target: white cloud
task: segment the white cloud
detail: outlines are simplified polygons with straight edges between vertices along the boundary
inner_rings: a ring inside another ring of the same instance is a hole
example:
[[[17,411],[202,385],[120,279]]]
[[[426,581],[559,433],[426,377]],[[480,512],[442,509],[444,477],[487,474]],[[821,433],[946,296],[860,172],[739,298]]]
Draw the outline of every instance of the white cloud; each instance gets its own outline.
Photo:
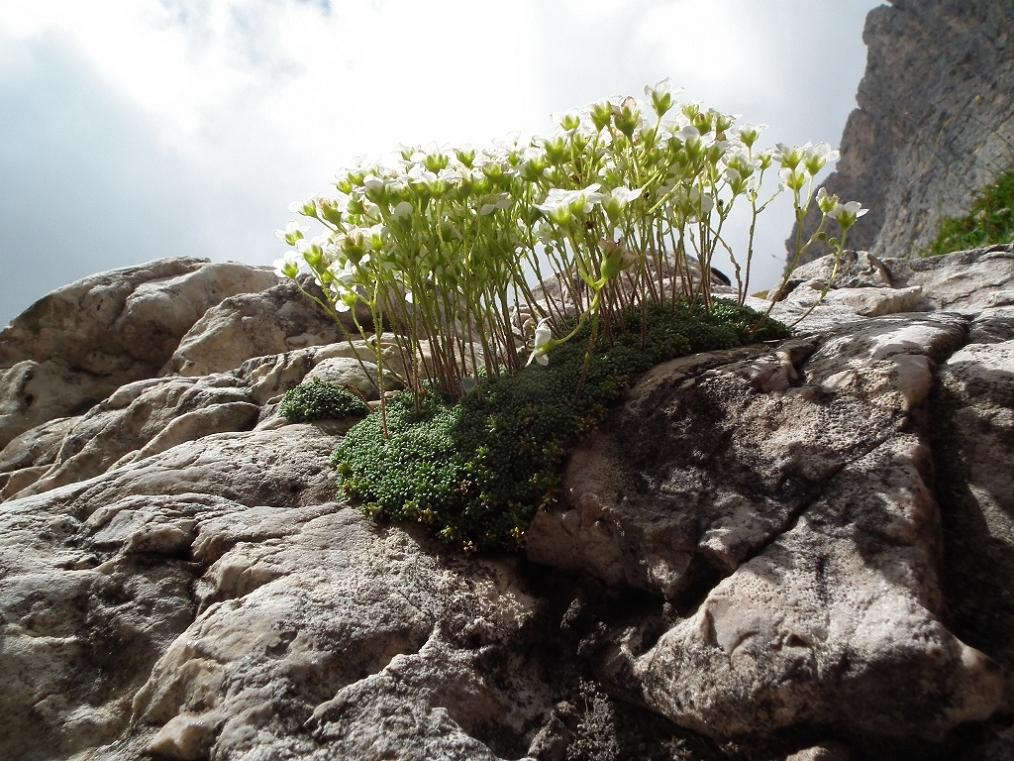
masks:
[[[38,66],[66,64],[55,49],[67,50],[94,96],[77,114],[97,127],[76,144],[73,130],[60,132],[59,154],[106,155],[108,167],[146,166],[150,172],[138,180],[180,195],[164,201],[195,217],[185,243],[171,235],[122,246],[116,262],[192,253],[266,263],[278,253],[272,230],[286,221],[288,200],[325,189],[333,172],[359,154],[379,155],[404,142],[482,142],[510,132],[550,129],[549,114],[611,94],[639,93],[643,84],[667,77],[707,104],[771,124],[771,139],[837,141],[862,69],[861,21],[875,0],[844,0],[830,5],[797,0],[631,0],[515,0],[511,2],[380,0],[352,2],[248,0],[8,0],[0,17],[0,96],[23,97],[18,85],[39,78]],[[95,205],[96,225],[116,226],[131,190],[101,162],[60,180],[80,188],[91,185],[108,206]],[[36,132],[21,137],[19,172],[33,156],[45,162],[47,134],[61,118],[59,102],[43,98],[34,100]],[[770,283],[778,269],[791,216],[782,208],[780,220],[768,219],[758,288]],[[18,291],[36,297],[62,283],[27,274]],[[0,122],[0,144],[7,140],[20,119]],[[46,245],[7,234],[1,246]],[[112,261],[96,252],[79,251],[79,260],[92,255],[96,269]],[[836,78],[819,61],[834,53]],[[116,123],[102,145],[102,119]],[[8,207],[29,210],[34,206],[17,200]],[[820,37],[807,37],[807,29],[822,29]]]
[[[768,13],[757,13],[760,4],[741,1],[703,3],[696,0],[677,0],[658,4],[649,9],[638,22],[634,44],[660,63],[675,81],[691,83],[699,98],[714,102],[724,99],[743,101],[751,99],[756,92],[777,92],[777,71],[769,64],[780,56],[771,49],[771,39],[765,35]]]

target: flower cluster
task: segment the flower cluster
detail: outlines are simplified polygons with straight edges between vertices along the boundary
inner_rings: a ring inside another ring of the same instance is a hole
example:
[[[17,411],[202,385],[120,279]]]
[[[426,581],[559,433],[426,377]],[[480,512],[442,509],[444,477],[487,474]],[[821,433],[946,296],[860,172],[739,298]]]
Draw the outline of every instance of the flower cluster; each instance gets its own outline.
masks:
[[[483,149],[406,149],[386,160],[352,167],[335,177],[336,194],[296,202],[290,209],[319,223],[324,233],[308,240],[306,229],[293,221],[277,235],[293,249],[275,263],[280,276],[296,279],[302,270],[311,272],[327,297],[325,307],[335,315],[347,311],[365,338],[357,307],[368,309],[376,335],[395,324],[408,386],[421,392],[424,379],[432,379],[444,394],[457,399],[468,386],[467,379],[481,371],[491,376],[514,372],[534,360],[543,365],[554,347],[571,339],[589,322],[593,344],[604,326],[607,335],[621,311],[640,305],[712,304],[711,261],[719,246],[732,257],[739,303],[747,297],[756,218],[780,192],[791,192],[799,218],[810,208],[813,178],[838,155],[824,144],[762,150],[756,145],[764,126],[739,123],[737,117],[691,103],[679,104],[665,81],[644,90],[648,99],[614,98],[559,117],[556,131],[547,138],[516,140]],[[820,236],[831,221],[842,230],[839,252],[849,227],[865,212],[856,202],[843,203],[822,193],[815,199],[822,213]],[[736,206],[752,214],[749,237],[738,254],[726,239],[725,223]],[[760,198],[766,175],[774,169],[781,181],[769,198]],[[797,260],[816,237],[797,244]],[[552,274],[555,287],[536,287]]]

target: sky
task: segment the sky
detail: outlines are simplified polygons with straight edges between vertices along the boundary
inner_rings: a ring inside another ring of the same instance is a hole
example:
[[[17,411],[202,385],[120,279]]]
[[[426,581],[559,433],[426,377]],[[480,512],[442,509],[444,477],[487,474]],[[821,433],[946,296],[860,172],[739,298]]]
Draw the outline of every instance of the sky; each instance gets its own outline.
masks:
[[[290,201],[327,191],[334,173],[362,156],[378,158],[403,144],[482,145],[514,133],[551,134],[551,115],[615,95],[641,95],[644,86],[667,77],[690,100],[769,126],[759,143],[825,141],[837,146],[866,62],[861,27],[875,0],[270,0],[4,0],[0,21],[0,256],[0,327],[52,289],[93,273],[173,255],[269,264],[285,250],[273,234],[291,218]],[[751,289],[769,287],[780,274],[793,213],[786,202],[771,207],[758,223],[757,253]]]

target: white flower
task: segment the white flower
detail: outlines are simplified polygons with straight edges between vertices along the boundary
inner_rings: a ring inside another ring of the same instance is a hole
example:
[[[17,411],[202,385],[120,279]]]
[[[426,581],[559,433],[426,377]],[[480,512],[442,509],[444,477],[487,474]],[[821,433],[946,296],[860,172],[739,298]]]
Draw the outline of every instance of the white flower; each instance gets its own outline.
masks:
[[[394,208],[391,214],[393,218],[398,219],[411,216],[413,212],[412,204],[407,201],[400,201]]]
[[[275,272],[278,276],[293,279],[299,274],[301,260],[298,254],[292,251],[288,251],[281,257],[273,261],[273,265]]]
[[[749,148],[756,142],[762,130],[768,127],[764,124],[750,124],[744,123],[739,126],[737,131],[740,141]]]
[[[607,214],[611,220],[615,221],[622,211],[628,204],[641,196],[643,189],[641,188],[631,189],[624,186],[618,186],[610,191],[609,196],[603,201],[603,206]]]
[[[704,192],[698,187],[691,187],[687,193],[686,199],[688,203],[688,207],[692,210],[692,216],[697,217],[698,215],[702,217],[710,214],[714,207],[714,200],[711,194]]]
[[[631,189],[624,186],[618,186],[610,191],[610,198],[616,201],[622,206],[624,206],[640,197],[644,188],[639,188]]]
[[[533,230],[540,241],[543,245],[550,244],[554,239],[554,232],[549,224],[540,219],[536,223]]]
[[[868,210],[861,207],[860,201],[851,201],[844,203],[839,203],[837,206],[829,215],[836,220],[841,227],[846,230],[852,226],[858,218],[866,214]]]
[[[428,184],[435,183],[437,179],[436,173],[427,170],[423,164],[415,164],[407,174],[407,179],[412,183],[417,185],[422,184]]]
[[[569,111],[559,115],[554,115],[554,119],[560,126],[564,132],[573,132],[577,130],[581,123],[581,114],[576,111]]]
[[[295,201],[289,204],[288,209],[291,213],[299,213],[303,215],[316,218],[318,215],[317,205],[318,197],[313,196],[301,201]]]
[[[568,190],[556,188],[550,189],[545,200],[540,204],[536,204],[536,208],[544,212],[559,224],[563,224],[570,220],[572,214],[587,214],[592,210],[595,204],[602,202],[606,194],[599,192],[600,183],[593,183],[582,190]]]
[[[334,279],[333,280],[334,283],[345,287],[351,287],[355,280],[355,269],[351,262],[347,261],[340,266],[336,264],[332,264],[328,269]]]
[[[295,245],[297,240],[303,238],[303,234],[307,231],[307,228],[294,221],[289,222],[284,230],[276,230],[275,233],[276,238],[291,245]]]
[[[803,159],[808,146],[796,147],[789,147],[782,143],[777,143],[774,155],[784,169],[795,170]]]
[[[383,189],[386,183],[380,177],[371,174],[365,177],[362,184],[369,191],[374,191]]]
[[[701,139],[701,134],[699,130],[692,125],[685,125],[680,131],[680,136],[685,142],[692,143],[698,143]]]
[[[811,176],[816,175],[826,164],[837,160],[840,155],[838,151],[831,149],[830,145],[822,142],[815,145],[807,144],[803,146],[802,150],[803,154],[802,161],[807,170]]]
[[[480,208],[478,212],[480,216],[485,216],[492,213],[497,210],[503,210],[508,208],[511,202],[509,194],[502,193],[497,196],[493,202],[483,204]]]
[[[541,365],[548,365],[549,359],[546,352],[552,340],[552,331],[549,325],[550,320],[547,318],[542,318],[535,329],[534,334],[533,349],[526,365],[530,365],[533,359]]]
[[[837,208],[839,204],[839,200],[837,195],[829,195],[823,186],[818,189],[816,196],[816,201],[821,212],[831,215]]]

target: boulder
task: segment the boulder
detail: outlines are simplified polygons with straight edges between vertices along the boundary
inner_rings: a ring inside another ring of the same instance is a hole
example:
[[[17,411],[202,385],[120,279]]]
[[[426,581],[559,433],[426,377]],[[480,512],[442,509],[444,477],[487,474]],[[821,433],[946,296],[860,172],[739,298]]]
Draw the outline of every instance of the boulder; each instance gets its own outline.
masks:
[[[322,308],[300,292],[295,283],[285,280],[257,293],[245,293],[230,297],[209,309],[184,335],[163,369],[163,373],[196,376],[236,369],[250,358],[281,354],[306,347],[340,342],[348,332],[358,338],[358,334],[350,319],[340,326]]]
[[[56,459],[63,440],[78,418],[70,417],[55,419],[39,425],[17,436],[0,450],[0,500],[7,498],[34,480],[27,471],[44,472]]]
[[[334,492],[328,458],[335,440],[312,425],[291,425],[279,430],[216,434],[125,466],[90,480],[6,503],[0,513],[0,596],[5,632],[0,664],[5,680],[0,695],[7,731],[0,733],[0,755],[6,758],[51,758],[91,752],[102,758],[131,760],[145,753],[176,759],[257,757],[453,759],[521,758],[527,737],[548,707],[532,673],[529,643],[543,605],[527,588],[514,559],[444,559],[430,541],[400,530],[377,530],[354,510],[329,500]]]
[[[21,489],[20,496],[39,493],[65,484],[81,481],[128,462],[145,458],[179,444],[214,433],[252,428],[260,411],[260,406],[252,402],[247,390],[239,385],[234,377],[220,374],[196,378],[174,377],[139,381],[123,386],[108,398],[77,419],[65,434],[51,467],[32,484]]]
[[[26,430],[53,418],[81,414],[124,383],[154,376],[172,355],[180,339],[210,307],[232,294],[263,290],[278,281],[270,269],[234,263],[213,263],[199,258],[166,259],[92,276],[64,287],[40,299],[0,333],[0,447]]]
[[[599,433],[572,455],[566,474],[564,504],[538,514],[527,531],[529,559],[593,577],[609,587],[633,587],[664,596],[675,613],[660,636],[624,633],[602,662],[618,690],[634,690],[648,705],[678,724],[713,737],[764,736],[780,728],[833,725],[856,735],[939,741],[964,723],[986,720],[1009,709],[1010,677],[994,659],[956,637],[947,627],[943,588],[937,572],[941,559],[940,517],[932,489],[933,460],[925,425],[935,368],[964,344],[970,321],[956,315],[927,314],[884,317],[843,326],[814,338],[677,359],[646,372]]]
[[[943,310],[971,312],[1014,304],[1014,243],[964,251],[922,259],[877,259],[865,252],[845,251],[835,269],[833,257],[827,256],[799,267],[776,296],[787,310],[798,312],[801,307],[809,307],[816,303],[832,275],[831,286],[822,303],[831,306],[840,306],[861,316],[874,316],[911,311]]]

